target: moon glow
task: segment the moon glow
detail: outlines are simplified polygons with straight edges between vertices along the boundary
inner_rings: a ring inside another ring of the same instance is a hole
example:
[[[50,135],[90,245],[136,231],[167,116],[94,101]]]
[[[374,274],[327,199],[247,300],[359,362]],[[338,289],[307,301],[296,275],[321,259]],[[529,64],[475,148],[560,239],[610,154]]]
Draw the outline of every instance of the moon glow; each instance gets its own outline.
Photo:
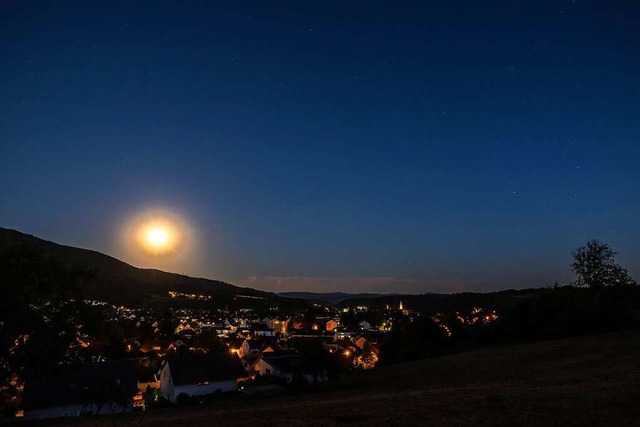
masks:
[[[166,230],[160,227],[153,227],[146,233],[148,242],[150,245],[156,248],[160,248],[166,245],[169,239],[168,232],[167,234]]]
[[[166,256],[177,254],[186,242],[188,232],[187,228],[184,224],[177,216],[164,212],[155,211],[139,215],[132,223],[129,228],[129,235],[132,239],[136,248],[149,255],[158,256]]]

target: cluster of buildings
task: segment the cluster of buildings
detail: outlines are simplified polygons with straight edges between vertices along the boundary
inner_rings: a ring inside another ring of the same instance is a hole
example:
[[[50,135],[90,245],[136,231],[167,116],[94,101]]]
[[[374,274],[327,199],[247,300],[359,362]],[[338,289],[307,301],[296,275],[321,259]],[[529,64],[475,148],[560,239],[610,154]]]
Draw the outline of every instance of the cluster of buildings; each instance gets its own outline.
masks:
[[[169,315],[149,309],[115,306],[99,301],[86,301],[91,305],[102,309],[108,321],[131,325],[134,336],[124,336],[124,357],[112,360],[100,354],[104,344],[79,330],[77,341],[89,356],[83,364],[63,366],[56,375],[46,379],[27,381],[22,396],[22,407],[16,415],[30,419],[110,413],[144,409],[152,402],[161,400],[176,403],[241,390],[249,391],[257,384],[273,383],[285,387],[290,384],[316,384],[330,380],[332,374],[330,366],[316,361],[323,359],[317,353],[307,354],[304,350],[311,345],[347,369],[371,369],[379,359],[379,344],[391,320],[387,319],[378,325],[365,320],[367,309],[361,306],[348,312],[316,304],[312,311],[282,314],[269,309],[263,317],[251,309],[240,309],[235,311],[176,308]],[[184,297],[178,293],[171,293],[171,298]],[[200,299],[188,295],[183,298]]]
[[[442,313],[438,313],[430,318],[434,323],[443,330],[447,337],[452,337],[451,325],[452,321],[461,326],[487,325],[496,321],[499,316],[495,310],[488,310],[478,307],[473,307],[471,311],[467,314],[456,312],[453,319],[450,319],[451,315],[443,315]]]
[[[98,301],[85,302],[102,310],[105,319],[118,325],[129,325],[123,340],[123,352],[115,357],[107,355],[104,342],[78,329],[76,346],[87,355],[83,364],[63,366],[55,376],[46,379],[23,382],[15,376],[21,395],[21,408],[15,416],[32,419],[141,410],[160,402],[180,403],[206,400],[225,393],[242,391],[250,395],[265,384],[283,387],[293,384],[318,384],[335,378],[337,364],[343,370],[374,368],[379,359],[382,340],[399,317],[412,320],[421,313],[406,309],[402,304],[382,310],[372,310],[362,305],[340,308],[315,303],[305,311],[284,313],[272,308],[259,312],[250,308],[242,308],[232,311],[226,309],[176,308],[160,312],[147,308],[129,308]],[[497,312],[475,307],[468,312],[431,315],[431,320],[450,337],[452,321],[460,325],[485,325],[498,319]],[[171,292],[169,297],[203,300],[200,295]]]

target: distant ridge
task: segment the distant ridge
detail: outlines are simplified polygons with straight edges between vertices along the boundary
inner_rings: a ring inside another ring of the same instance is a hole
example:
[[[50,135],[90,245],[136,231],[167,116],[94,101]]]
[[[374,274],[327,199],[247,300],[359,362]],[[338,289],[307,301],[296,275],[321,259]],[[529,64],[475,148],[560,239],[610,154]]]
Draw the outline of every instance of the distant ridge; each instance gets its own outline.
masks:
[[[325,293],[303,292],[282,292],[277,294],[282,297],[289,298],[301,299],[309,301],[326,302],[333,304],[337,304],[343,301],[353,299],[364,299],[375,298],[383,296],[389,296],[389,294],[369,293],[345,293],[341,292]]]
[[[26,245],[40,250],[45,256],[55,258],[69,267],[85,267],[95,272],[95,281],[85,287],[86,293],[90,296],[99,297],[108,300],[127,300],[126,302],[143,299],[150,294],[166,296],[169,290],[185,292],[204,291],[221,296],[231,297],[235,295],[257,296],[268,299],[280,299],[276,294],[237,286],[221,281],[202,278],[196,278],[174,273],[170,273],[159,270],[138,268],[112,257],[96,251],[58,244],[54,242],[48,241],[14,230],[0,227],[0,256],[4,255],[7,250],[16,245]]]

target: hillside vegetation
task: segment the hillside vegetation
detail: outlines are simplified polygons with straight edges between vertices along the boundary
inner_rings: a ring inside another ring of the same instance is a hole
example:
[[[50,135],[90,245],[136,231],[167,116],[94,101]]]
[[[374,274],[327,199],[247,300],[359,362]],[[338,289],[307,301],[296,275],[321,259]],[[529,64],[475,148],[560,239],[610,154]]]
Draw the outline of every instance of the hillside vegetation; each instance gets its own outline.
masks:
[[[39,250],[46,256],[53,258],[71,268],[83,267],[92,273],[93,279],[84,284],[83,293],[87,296],[105,300],[115,303],[126,303],[133,304],[145,302],[153,295],[167,295],[168,291],[195,292],[205,292],[219,297],[231,299],[234,294],[257,296],[269,299],[281,299],[275,294],[236,286],[220,281],[193,277],[151,269],[137,268],[110,256],[95,251],[62,245],[16,231],[0,227],[0,254],[22,247]]]
[[[454,426],[466,425],[497,426],[530,425],[536,426],[563,425],[639,425],[640,414],[640,331],[633,330],[608,334],[494,348],[380,368],[354,375],[345,381],[344,388],[336,391],[254,400],[237,400],[221,401],[208,406],[191,406],[144,413],[81,419],[57,420],[52,424],[71,426],[95,425],[150,426],[168,424],[197,426],[242,424],[254,426],[279,425],[297,426],[316,425],[354,425],[407,426],[421,425]]]

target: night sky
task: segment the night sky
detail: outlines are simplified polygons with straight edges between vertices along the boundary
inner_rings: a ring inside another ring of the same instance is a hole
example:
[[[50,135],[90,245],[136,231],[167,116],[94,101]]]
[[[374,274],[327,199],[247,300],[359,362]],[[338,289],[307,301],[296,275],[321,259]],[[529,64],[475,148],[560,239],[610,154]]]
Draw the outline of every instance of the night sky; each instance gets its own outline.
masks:
[[[0,5],[0,225],[65,244],[98,250],[138,266],[155,267],[273,291],[418,292],[484,291],[570,282],[571,251],[593,237],[605,241],[621,252],[617,260],[640,280],[640,3],[636,1],[434,2],[364,2],[342,1],[199,2],[139,4],[2,1]],[[123,228],[136,214],[163,210],[181,218],[190,230],[191,246],[178,256],[146,259],[122,243]]]

